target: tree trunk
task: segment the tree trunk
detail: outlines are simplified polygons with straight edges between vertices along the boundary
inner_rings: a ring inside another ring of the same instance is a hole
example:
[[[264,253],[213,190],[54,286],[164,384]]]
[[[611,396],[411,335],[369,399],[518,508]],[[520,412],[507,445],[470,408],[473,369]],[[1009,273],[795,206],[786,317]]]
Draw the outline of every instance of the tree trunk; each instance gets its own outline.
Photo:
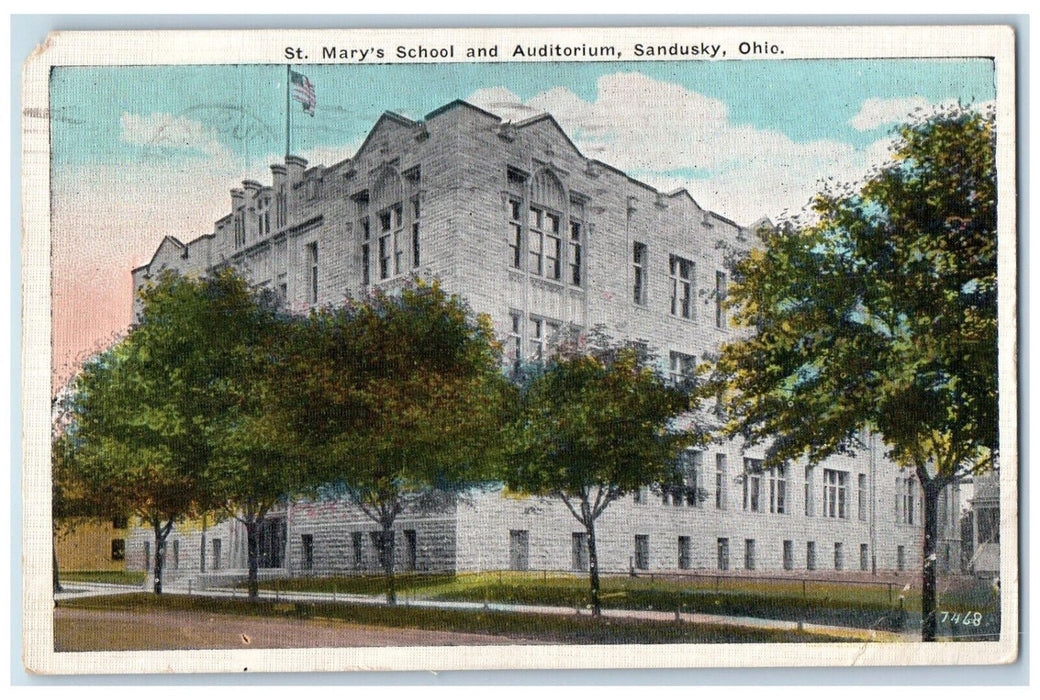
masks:
[[[597,551],[595,533],[594,520],[590,519],[586,525],[586,529],[588,536],[589,571],[590,591],[590,603],[593,617],[599,617],[601,613],[600,583]]]
[[[259,598],[258,573],[259,547],[259,528],[260,522],[251,516],[245,523],[247,534],[248,583],[248,594],[251,599]]]
[[[396,595],[396,585],[394,571],[394,550],[395,546],[393,526],[392,522],[388,523],[384,522],[381,537],[381,559],[387,581],[386,587],[387,604],[392,605],[396,605],[397,600]]]
[[[52,573],[53,593],[60,593],[63,589],[60,583],[58,565],[58,561],[55,537],[52,535]]]
[[[156,595],[162,595],[162,578],[165,555],[166,538],[170,530],[170,527],[163,528],[160,524],[156,523],[154,527],[155,540],[156,544],[154,560],[153,581],[153,590]]]
[[[922,642],[935,641],[937,628],[936,571],[936,560],[938,513],[938,505],[941,488],[931,479],[927,479],[926,473],[922,479],[919,469],[919,477],[923,486],[924,501],[923,510],[924,530],[921,603],[922,611]]]

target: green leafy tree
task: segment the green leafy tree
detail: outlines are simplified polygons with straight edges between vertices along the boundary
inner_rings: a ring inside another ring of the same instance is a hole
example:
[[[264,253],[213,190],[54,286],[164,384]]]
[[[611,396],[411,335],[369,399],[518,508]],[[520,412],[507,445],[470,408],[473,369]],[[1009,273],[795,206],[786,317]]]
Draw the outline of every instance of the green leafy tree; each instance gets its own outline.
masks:
[[[380,561],[387,579],[387,603],[396,603],[394,523],[404,511],[435,509],[460,491],[485,480],[500,452],[500,417],[508,384],[500,370],[500,352],[488,318],[475,316],[460,298],[446,294],[437,283],[418,283],[393,295],[381,292],[338,308],[319,310],[299,323],[282,392],[291,415],[288,422],[335,495],[344,494],[380,528]]]
[[[248,591],[251,598],[259,597],[259,535],[265,519],[273,508],[313,489],[316,476],[307,468],[311,463],[303,457],[293,434],[286,428],[277,381],[279,368],[284,365],[294,319],[280,312],[278,299],[271,292],[251,289],[243,279],[229,272],[208,283],[220,286],[215,303],[223,320],[223,334],[210,349],[221,354],[226,368],[211,385],[221,409],[211,417],[212,454],[207,470],[207,479],[221,515],[240,521],[246,530]]]
[[[525,377],[520,394],[518,415],[511,429],[511,453],[505,479],[508,489],[522,494],[558,497],[584,529],[587,537],[591,610],[597,617],[601,611],[600,585],[595,522],[610,505],[623,496],[647,485],[674,484],[682,477],[677,472],[678,453],[692,438],[687,432],[674,430],[680,416],[689,409],[689,397],[683,388],[672,386],[649,366],[645,352],[635,346],[604,346],[600,350],[581,351],[564,349],[540,370],[532,369]]]
[[[729,300],[736,324],[753,330],[751,336],[724,346],[717,368],[730,381],[731,432],[767,446],[766,468],[801,457],[815,463],[830,455],[862,448],[863,431],[879,433],[897,465],[913,471],[923,490],[924,514],[922,590],[923,640],[934,640],[936,629],[935,553],[940,490],[974,473],[994,467],[997,454],[997,270],[995,132],[993,117],[956,107],[902,127],[890,161],[859,186],[821,194],[813,202],[813,221],[761,233],[763,246],[736,262]]]
[[[154,591],[161,594],[167,537],[178,520],[210,512],[249,497],[229,490],[229,456],[241,456],[246,451],[227,447],[226,440],[239,434],[244,407],[256,403],[251,394],[256,377],[257,345],[265,337],[257,330],[259,307],[243,281],[229,271],[198,280],[167,274],[141,293],[141,315],[124,341],[88,362],[72,386],[72,418],[67,429],[77,482],[99,498],[108,512],[134,514],[151,527],[155,536]]]

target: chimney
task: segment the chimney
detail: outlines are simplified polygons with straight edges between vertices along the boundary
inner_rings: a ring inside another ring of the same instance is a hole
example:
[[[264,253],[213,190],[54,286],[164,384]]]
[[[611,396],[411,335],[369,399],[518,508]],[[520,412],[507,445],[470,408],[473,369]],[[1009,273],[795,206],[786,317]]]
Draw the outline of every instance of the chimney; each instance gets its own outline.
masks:
[[[270,166],[272,173],[272,186],[275,191],[279,190],[280,186],[286,182],[286,165],[279,163],[275,163]]]
[[[286,157],[285,162],[287,171],[288,181],[290,185],[295,185],[300,182],[307,165],[307,160],[299,156],[290,155]]]

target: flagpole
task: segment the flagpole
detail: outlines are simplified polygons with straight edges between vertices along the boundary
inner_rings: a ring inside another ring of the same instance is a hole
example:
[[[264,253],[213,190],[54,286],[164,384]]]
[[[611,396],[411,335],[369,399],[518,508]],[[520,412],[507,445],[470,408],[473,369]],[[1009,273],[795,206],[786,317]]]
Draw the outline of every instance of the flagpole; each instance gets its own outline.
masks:
[[[291,81],[291,64],[287,64],[286,85],[286,140],[285,155],[287,159],[291,153],[290,142],[290,123],[291,103],[290,99]]]

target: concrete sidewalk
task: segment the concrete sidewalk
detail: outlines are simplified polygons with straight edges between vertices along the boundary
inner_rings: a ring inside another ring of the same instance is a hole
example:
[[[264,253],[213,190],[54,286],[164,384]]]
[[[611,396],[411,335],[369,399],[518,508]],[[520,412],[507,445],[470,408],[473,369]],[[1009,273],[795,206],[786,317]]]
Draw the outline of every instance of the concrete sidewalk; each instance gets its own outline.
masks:
[[[883,642],[913,642],[919,639],[914,635],[867,629],[761,618],[695,613],[603,608],[602,617],[621,619],[720,625],[766,630],[802,631],[860,641]],[[432,600],[399,595],[397,605],[429,609],[483,611],[549,615],[591,616],[591,612],[584,608],[487,602]],[[383,595],[307,592],[273,592],[261,589],[260,599],[270,602],[313,603],[343,603],[380,606],[386,603]],[[55,600],[59,600],[142,591],[141,586],[95,583],[71,582],[65,585],[67,592],[55,595]],[[231,587],[215,588],[199,591],[184,586],[164,586],[164,593],[201,595],[224,598],[247,598],[245,591]]]

